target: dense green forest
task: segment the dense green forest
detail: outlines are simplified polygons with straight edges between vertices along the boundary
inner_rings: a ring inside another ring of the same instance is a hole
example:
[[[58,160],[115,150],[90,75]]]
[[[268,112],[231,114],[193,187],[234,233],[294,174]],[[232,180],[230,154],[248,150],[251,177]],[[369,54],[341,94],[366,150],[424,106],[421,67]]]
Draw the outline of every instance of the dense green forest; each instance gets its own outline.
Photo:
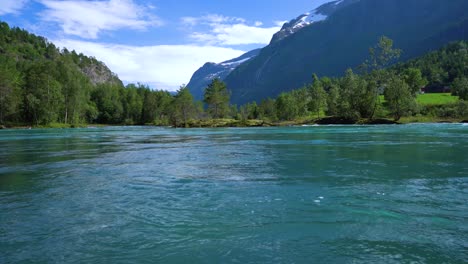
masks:
[[[393,42],[383,36],[377,45],[370,49],[369,58],[357,69],[347,70],[343,78],[333,78],[313,76],[309,85],[280,95],[274,99],[265,99],[260,104],[250,103],[238,107],[229,103],[230,93],[225,83],[216,79],[206,88],[203,102],[195,101],[188,88],[182,85],[175,95],[166,91],[152,90],[143,84],[130,84],[126,86],[100,61],[65,49],[60,50],[44,38],[36,36],[18,28],[11,28],[5,23],[0,23],[0,126],[70,126],[86,124],[123,124],[128,125],[143,124],[181,126],[206,126],[215,125],[211,120],[230,119],[235,121],[227,124],[248,125],[247,120],[263,120],[252,125],[271,124],[278,121],[313,120],[327,116],[346,122],[355,122],[361,119],[392,118],[398,121],[401,117],[422,115],[445,118],[463,119],[468,117],[468,65],[467,42],[458,42],[414,60],[393,66],[394,61],[400,56],[401,51],[393,49]],[[451,87],[454,95],[459,96],[461,100],[451,104],[431,105],[418,105],[417,98],[420,88],[428,84]]]
[[[190,96],[183,88],[177,96],[172,96],[168,91],[152,91],[147,86],[139,84],[130,84],[125,87],[119,79],[100,61],[66,49],[60,50],[52,43],[48,42],[45,38],[36,36],[18,28],[10,28],[7,23],[0,23],[0,125],[43,125],[60,124],[71,125],[96,123],[105,124],[144,124],[148,123],[165,125],[169,124],[170,119],[178,119],[180,115],[175,113],[180,107],[175,105]]]
[[[254,102],[246,106],[248,117],[266,119],[292,120],[309,116],[314,112],[318,119],[321,114],[334,117],[345,122],[355,122],[361,119],[370,119],[391,117],[397,121],[406,116],[427,116],[437,118],[457,118],[462,119],[468,117],[468,43],[464,41],[453,43],[437,51],[432,52],[417,59],[395,65],[394,64],[402,52],[393,48],[393,41],[383,36],[375,47],[370,48],[369,57],[357,70],[348,69],[343,78],[319,78],[314,74],[312,83],[302,88],[280,94],[276,99],[263,100],[258,107]],[[453,96],[458,96],[461,100],[455,103],[447,104],[443,103],[426,105],[419,104],[417,99],[421,94],[421,87],[450,87]]]

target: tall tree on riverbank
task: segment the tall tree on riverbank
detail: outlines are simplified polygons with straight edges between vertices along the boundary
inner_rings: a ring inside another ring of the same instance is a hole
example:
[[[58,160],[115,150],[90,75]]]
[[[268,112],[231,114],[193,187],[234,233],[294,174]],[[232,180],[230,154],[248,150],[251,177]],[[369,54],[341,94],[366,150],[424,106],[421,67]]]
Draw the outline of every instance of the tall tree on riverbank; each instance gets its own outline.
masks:
[[[175,127],[178,127],[181,122],[184,127],[188,127],[188,123],[189,119],[193,118],[195,114],[195,108],[194,99],[188,88],[184,85],[182,85],[177,92],[172,103],[172,118],[172,122]]]
[[[412,95],[410,88],[406,82],[400,77],[394,74],[390,79],[386,88],[384,92],[384,96],[391,114],[397,122],[402,117],[409,114],[415,110],[417,104],[414,97]]]
[[[315,73],[313,76],[313,82],[309,87],[309,93],[310,97],[309,108],[310,111],[317,114],[317,118],[320,118],[320,111],[325,109],[327,102],[327,95],[323,87],[323,85],[321,81]]]
[[[369,72],[381,70],[387,67],[396,61],[401,56],[402,50],[393,48],[393,40],[385,36],[382,36],[374,47],[369,48],[369,52],[370,58],[360,67],[363,67],[365,71],[369,71]]]
[[[427,80],[422,76],[421,70],[420,70],[416,68],[407,68],[403,73],[403,77],[405,81],[408,85],[410,89],[411,95],[415,96],[420,92],[421,88],[428,84]]]
[[[208,111],[213,118],[221,118],[225,117],[229,111],[229,106],[230,94],[227,88],[225,83],[220,80],[221,79],[216,78],[211,82],[205,90],[204,98],[204,102],[208,105]]]

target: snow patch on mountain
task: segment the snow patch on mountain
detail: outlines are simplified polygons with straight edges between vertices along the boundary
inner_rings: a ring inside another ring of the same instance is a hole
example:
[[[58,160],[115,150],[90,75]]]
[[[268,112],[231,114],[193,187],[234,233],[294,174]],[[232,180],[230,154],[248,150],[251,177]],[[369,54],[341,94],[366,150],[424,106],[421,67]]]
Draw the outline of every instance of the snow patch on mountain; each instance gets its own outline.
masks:
[[[241,60],[225,62],[221,63],[220,65],[225,66],[236,67],[244,62],[248,61],[249,60],[254,57],[246,57],[248,58],[241,59]]]
[[[334,5],[338,5],[342,3],[344,0],[338,0],[340,1],[336,1],[334,4]]]
[[[329,16],[333,15],[335,11],[353,2],[356,2],[360,0],[335,0],[322,5],[319,7],[307,13],[303,14],[296,18],[284,24],[281,30],[274,35],[271,41],[273,43],[281,40],[295,33],[301,29],[319,22],[327,20]]]
[[[322,14],[318,13],[318,11],[314,10],[313,13],[307,13],[301,16],[297,22],[291,27],[294,29],[296,29],[304,27],[316,22],[322,21],[327,19],[327,16]]]

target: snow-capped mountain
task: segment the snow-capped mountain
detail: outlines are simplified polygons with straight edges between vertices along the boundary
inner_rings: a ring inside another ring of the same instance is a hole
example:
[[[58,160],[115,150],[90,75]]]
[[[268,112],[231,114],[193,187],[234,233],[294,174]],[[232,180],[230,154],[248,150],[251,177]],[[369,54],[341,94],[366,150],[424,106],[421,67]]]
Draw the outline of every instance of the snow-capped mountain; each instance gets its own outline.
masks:
[[[237,58],[220,63],[214,63],[210,62],[206,63],[194,73],[188,85],[187,86],[197,100],[201,100],[203,97],[204,90],[211,81],[216,78],[223,80],[234,70],[243,63],[255,58],[259,53],[261,49],[257,49],[249,52]],[[323,5],[318,8],[307,13],[303,14],[287,23],[284,24],[281,30],[274,35],[271,42],[275,42],[285,38],[293,34],[303,28],[317,22],[325,20],[333,13],[343,7],[358,0],[335,0]]]
[[[285,91],[300,87],[311,82],[311,77],[314,72],[319,76],[340,76],[349,68],[355,68],[368,58],[370,49],[383,35],[393,39],[395,47],[403,50],[400,61],[417,57],[430,51],[435,50],[453,41],[466,40],[468,36],[468,0],[443,1],[439,0],[344,0],[330,2],[285,24],[273,38],[270,45],[264,47],[259,55],[238,67],[223,79],[231,91],[231,102],[239,105],[253,101],[259,102],[265,98],[273,98]]]
[[[360,0],[338,0],[336,1],[332,1],[321,6],[294,19],[289,22],[285,23],[280,31],[273,36],[271,43],[279,41],[297,32],[301,29],[312,24],[325,20],[331,15],[342,8]]]
[[[199,69],[194,73],[187,87],[189,88],[195,99],[200,100],[203,98],[204,90],[213,79],[218,78],[222,80],[231,72],[243,63],[248,61],[252,59],[260,53],[260,49],[256,49],[246,53],[241,56],[237,58],[219,63],[214,63],[210,62],[206,63]]]

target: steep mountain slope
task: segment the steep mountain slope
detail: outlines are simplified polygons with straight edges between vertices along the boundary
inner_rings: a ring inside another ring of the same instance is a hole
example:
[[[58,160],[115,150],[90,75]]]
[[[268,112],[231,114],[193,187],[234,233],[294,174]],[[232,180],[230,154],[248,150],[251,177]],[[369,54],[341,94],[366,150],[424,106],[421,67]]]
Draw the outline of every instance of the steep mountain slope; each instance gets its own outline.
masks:
[[[222,80],[239,65],[257,56],[261,49],[257,49],[246,53],[241,56],[237,58],[220,63],[216,64],[216,63],[209,62],[204,65],[194,73],[188,85],[187,86],[190,90],[196,100],[202,100],[203,98],[204,90],[213,79],[218,78]]]
[[[232,92],[232,102],[238,104],[253,101],[259,101],[264,98],[276,96],[283,91],[287,91],[301,86],[310,82],[312,73],[320,75],[339,76],[349,67],[355,67],[362,63],[368,55],[368,48],[376,43],[380,36],[385,35],[393,39],[396,47],[403,50],[402,61],[421,55],[431,50],[437,49],[451,41],[467,39],[468,19],[468,1],[462,0],[441,1],[437,0],[344,0],[326,4],[316,10],[330,10],[326,13],[322,11],[313,14],[328,14],[323,20],[305,25],[286,37],[277,35],[273,38],[271,44],[263,49],[257,57],[239,66],[226,77],[225,81]],[[288,23],[293,25],[300,21],[305,21],[300,18]],[[342,7],[334,10],[329,8],[337,4]]]
[[[337,1],[332,1],[328,3],[324,4],[316,9],[301,15],[295,19],[294,19],[289,22],[284,24],[281,30],[274,35],[270,43],[270,45],[292,35],[300,30],[305,27],[313,24],[314,23],[326,20],[329,16],[333,15],[336,11],[340,10],[345,7],[360,0],[339,0]]]

